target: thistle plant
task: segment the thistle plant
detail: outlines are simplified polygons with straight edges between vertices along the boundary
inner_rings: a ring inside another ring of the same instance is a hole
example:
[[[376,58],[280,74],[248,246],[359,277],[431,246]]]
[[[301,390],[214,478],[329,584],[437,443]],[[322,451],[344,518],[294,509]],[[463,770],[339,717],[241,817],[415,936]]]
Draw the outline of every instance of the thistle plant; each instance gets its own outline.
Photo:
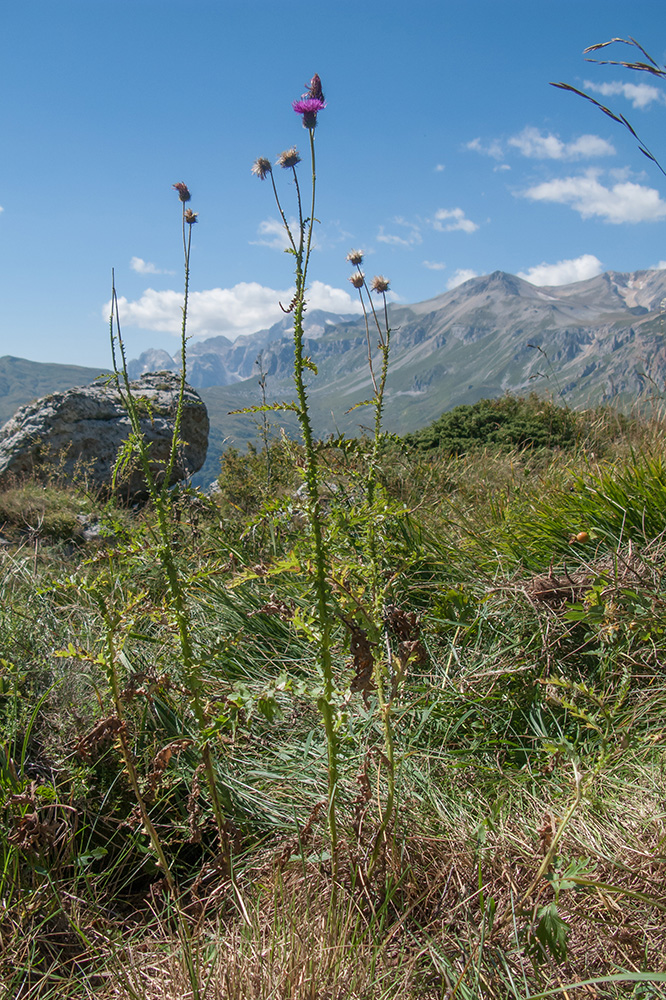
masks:
[[[192,230],[199,218],[187,204],[191,199],[190,191],[184,181],[172,185],[178,194],[182,210],[182,234],[184,261],[184,290],[181,327],[180,376],[170,451],[163,470],[155,469],[150,460],[149,447],[142,432],[139,402],[132,390],[128,372],[125,348],[121,328],[118,301],[114,279],[112,290],[110,332],[113,366],[116,385],[130,420],[131,432],[125,451],[119,455],[113,479],[134,454],[138,458],[148,493],[156,514],[159,539],[158,553],[165,575],[179,639],[184,685],[198,731],[203,733],[207,724],[204,706],[204,689],[200,663],[196,655],[192,639],[192,629],[187,603],[186,587],[175,561],[172,544],[170,487],[178,453],[183,444],[180,434],[186,379],[186,352]],[[227,825],[218,791],[214,765],[209,742],[205,740],[200,748],[219,837],[221,854],[228,865]],[[120,359],[120,368],[117,362],[116,343]]]
[[[351,250],[346,258],[355,269],[349,279],[358,292],[365,323],[368,367],[374,394],[371,399],[357,405],[372,405],[374,409],[374,432],[372,448],[366,479],[367,517],[365,521],[366,547],[369,576],[370,610],[368,615],[372,642],[376,648],[381,648],[380,638],[382,633],[387,656],[376,656],[373,671],[382,723],[387,764],[387,795],[371,858],[371,868],[377,859],[387,830],[392,820],[395,806],[395,762],[392,717],[392,704],[397,688],[394,672],[389,632],[386,623],[390,620],[384,607],[384,596],[381,586],[381,570],[375,516],[378,465],[382,441],[382,420],[390,347],[390,329],[386,294],[391,283],[382,275],[375,276],[369,288],[362,268],[363,254],[358,250]],[[376,332],[380,363],[379,376],[375,372],[372,339]],[[381,321],[370,294],[370,290],[382,296],[383,315]]]
[[[331,633],[333,618],[328,572],[329,557],[324,530],[320,493],[320,475],[305,378],[308,371],[316,373],[316,367],[304,351],[304,332],[303,321],[306,304],[307,277],[313,245],[316,187],[315,132],[318,114],[326,107],[320,77],[315,73],[303,97],[293,103],[293,110],[301,116],[303,127],[308,131],[311,173],[309,200],[309,212],[307,216],[297,170],[301,157],[297,149],[293,146],[281,153],[275,164],[292,173],[296,192],[298,215],[298,230],[292,231],[280,199],[271,163],[267,158],[259,157],[251,170],[262,181],[270,177],[276,203],[289,243],[287,250],[295,260],[295,292],[286,312],[293,314],[294,367],[293,375],[297,401],[279,406],[297,413],[305,454],[306,511],[312,534],[314,552],[313,567],[319,639],[319,665],[323,691],[318,703],[323,718],[328,750],[328,822],[330,834],[332,863],[335,874],[337,863],[337,842],[336,799],[338,783],[338,754],[336,724],[335,689],[331,655]]]

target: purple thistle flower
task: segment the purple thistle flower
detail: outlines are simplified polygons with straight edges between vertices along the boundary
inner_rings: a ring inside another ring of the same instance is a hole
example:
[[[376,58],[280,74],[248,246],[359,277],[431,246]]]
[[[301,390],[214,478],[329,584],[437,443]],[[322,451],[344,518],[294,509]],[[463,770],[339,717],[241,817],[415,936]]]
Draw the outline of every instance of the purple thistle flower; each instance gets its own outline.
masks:
[[[296,113],[302,115],[304,128],[315,129],[317,122],[317,113],[326,107],[320,79],[316,73],[310,82],[308,91],[302,95],[301,99],[293,102],[293,108]]]

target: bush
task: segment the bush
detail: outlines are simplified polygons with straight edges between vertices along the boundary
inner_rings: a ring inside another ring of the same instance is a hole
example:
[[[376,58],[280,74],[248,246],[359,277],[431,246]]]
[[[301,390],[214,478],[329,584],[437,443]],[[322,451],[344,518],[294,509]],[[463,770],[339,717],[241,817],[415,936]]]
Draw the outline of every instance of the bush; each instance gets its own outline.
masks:
[[[577,437],[575,416],[569,411],[532,393],[525,398],[508,395],[497,399],[483,399],[472,405],[461,405],[444,414],[426,428],[404,436],[404,441],[410,447],[420,451],[438,449],[450,454],[464,454],[473,449],[494,444],[505,451],[520,448],[566,448],[574,446]]]

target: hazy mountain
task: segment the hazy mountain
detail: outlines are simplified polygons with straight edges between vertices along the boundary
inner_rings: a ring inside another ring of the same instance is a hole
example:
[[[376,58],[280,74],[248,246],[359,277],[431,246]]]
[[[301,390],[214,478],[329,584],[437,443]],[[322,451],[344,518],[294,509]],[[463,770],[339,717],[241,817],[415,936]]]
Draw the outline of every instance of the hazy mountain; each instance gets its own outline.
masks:
[[[664,328],[666,320],[666,271],[611,272],[566,286],[537,287],[517,277],[499,271],[471,280],[433,299],[412,305],[390,305],[391,362],[386,395],[385,426],[398,433],[423,426],[453,406],[505,393],[543,391],[576,407],[613,399],[626,405],[652,384],[663,386],[666,375]],[[261,351],[270,400],[290,400],[293,396],[291,377],[293,358],[292,317],[287,315],[271,328],[233,341],[218,336],[189,346],[188,381],[199,390],[208,406],[211,419],[211,447],[201,478],[213,478],[224,445],[257,437],[257,415],[229,415],[229,411],[260,403],[256,360]],[[367,341],[363,318],[315,312],[306,313],[306,351],[318,368],[318,377],[311,376],[309,392],[316,434],[355,433],[372,419],[367,409],[348,410],[371,394],[367,360]],[[45,392],[75,384],[87,370],[0,358],[0,415],[5,419],[20,404]],[[162,351],[148,351],[130,365],[132,376],[153,368],[177,368],[179,360]],[[22,377],[1,380],[9,362]],[[292,426],[278,411],[271,420]]]
[[[9,356],[0,357],[0,425],[4,423],[15,413],[18,408],[26,403],[54,392],[66,390],[74,386],[90,384],[100,375],[109,375],[107,370],[64,364],[46,364]]]
[[[293,318],[288,313],[270,328],[248,335],[239,336],[234,342],[223,336],[212,337],[205,340],[189,344],[187,352],[188,381],[193,387],[224,386],[252,377],[258,370],[256,364],[259,353],[264,352],[270,344],[287,340],[292,343]],[[171,356],[166,351],[149,349],[128,364],[129,374],[133,379],[146,372],[160,369],[177,371],[180,367],[180,357],[178,353]],[[304,330],[310,339],[319,339],[329,328],[354,317],[314,310],[305,315]]]

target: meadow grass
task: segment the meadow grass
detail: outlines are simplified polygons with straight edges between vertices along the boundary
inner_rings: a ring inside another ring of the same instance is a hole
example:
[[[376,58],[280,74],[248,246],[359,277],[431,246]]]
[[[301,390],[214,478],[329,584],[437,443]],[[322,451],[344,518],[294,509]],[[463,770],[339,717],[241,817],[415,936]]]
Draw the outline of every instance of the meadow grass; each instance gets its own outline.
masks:
[[[217,783],[230,823],[234,885],[218,854],[216,830],[187,693],[179,682],[179,641],[166,586],[154,556],[155,517],[150,508],[121,517],[112,540],[69,546],[47,535],[5,548],[1,566],[2,712],[2,974],[10,996],[157,997],[193,995],[192,980],[206,997],[528,997],[595,979],[596,996],[659,996],[664,988],[664,839],[663,528],[657,503],[662,477],[657,448],[662,427],[639,425],[633,452],[630,437],[604,439],[604,464],[592,462],[584,444],[549,452],[482,451],[459,458],[434,453],[427,464],[403,447],[387,467],[381,577],[391,583],[391,599],[411,620],[423,649],[406,656],[393,711],[396,812],[391,826],[382,830],[388,781],[385,741],[375,689],[352,691],[357,667],[344,620],[332,634],[332,663],[340,696],[338,868],[334,886],[326,819],[327,749],[316,697],[320,681],[310,585],[292,556],[303,533],[302,499],[292,490],[242,514],[229,504],[234,482],[229,467],[216,502],[185,491],[171,524],[173,555],[183,576],[206,696],[207,738],[213,746]],[[354,498],[374,446],[320,445],[319,460],[330,483],[331,582],[343,618],[363,590],[353,551],[364,552],[363,526],[354,520]],[[106,685],[99,591],[121,610],[117,663],[126,734],[143,796],[180,891],[176,901],[169,896],[136,807]],[[266,465],[261,454],[233,458],[239,485]],[[571,542],[581,524],[590,538]]]
[[[318,75],[294,107],[309,135],[311,189],[302,196],[293,146],[276,160],[293,180],[298,222],[290,229],[269,160],[259,157],[252,172],[272,185],[294,266],[294,401],[266,406],[264,369],[260,366],[262,449],[224,454],[216,494],[169,485],[180,451],[179,424],[185,380],[192,213],[188,186],[179,182],[185,275],[181,336],[180,404],[167,465],[154,469],[129,382],[115,286],[110,326],[115,375],[133,430],[117,461],[117,479],[133,460],[143,469],[149,502],[132,512],[76,483],[18,481],[0,496],[0,938],[0,977],[11,1000],[42,998],[358,1000],[662,996],[666,987],[664,646],[666,483],[661,415],[627,419],[606,408],[578,415],[533,396],[461,407],[418,434],[400,440],[381,431],[390,341],[385,277],[366,283],[359,250],[347,255],[366,321],[370,398],[357,403],[375,409],[372,439],[318,441],[313,434],[307,391],[317,366],[303,353],[307,279],[315,228],[315,127],[325,103]],[[302,440],[272,433],[269,410],[295,413]],[[100,529],[84,537],[81,518]]]

